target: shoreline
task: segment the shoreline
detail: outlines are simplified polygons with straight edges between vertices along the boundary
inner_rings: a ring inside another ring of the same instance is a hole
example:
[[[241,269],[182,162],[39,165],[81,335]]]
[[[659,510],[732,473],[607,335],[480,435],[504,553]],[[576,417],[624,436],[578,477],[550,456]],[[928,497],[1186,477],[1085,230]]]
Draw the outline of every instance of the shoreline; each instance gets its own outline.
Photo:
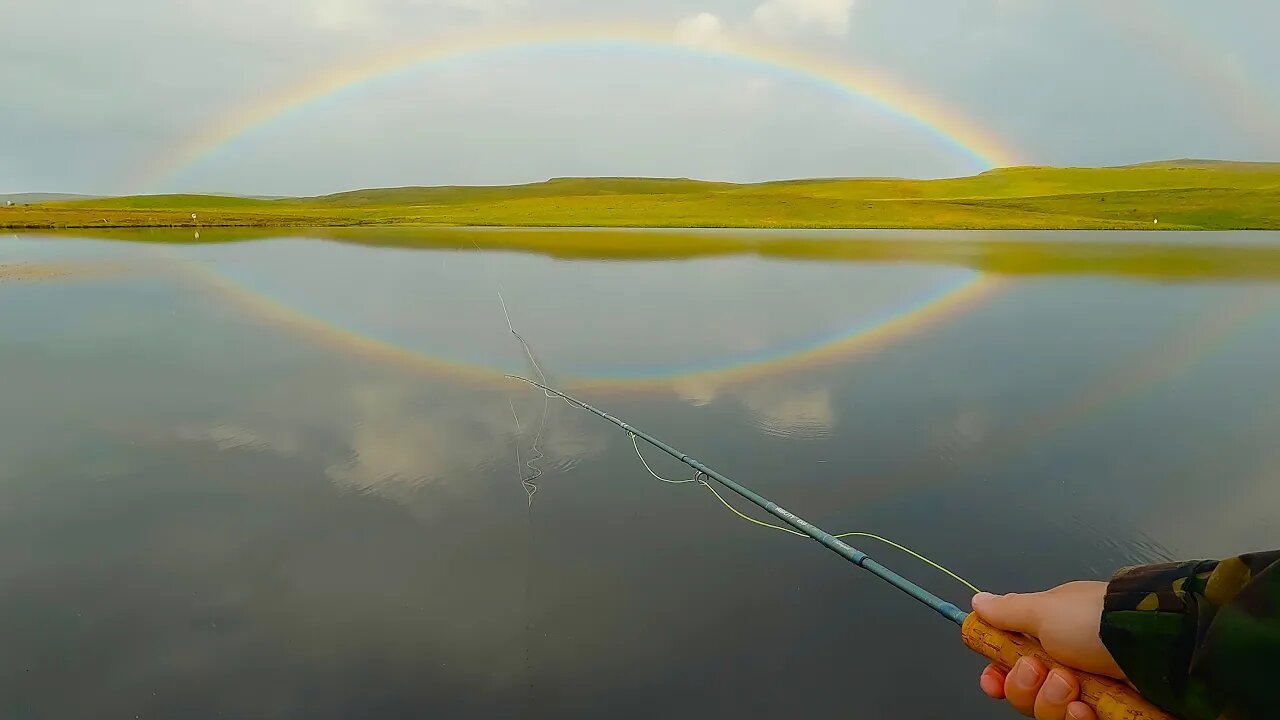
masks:
[[[913,230],[1010,232],[1025,231],[1121,231],[1144,232],[1280,231],[1280,226],[1267,224],[1206,226],[1168,223],[1164,224],[1132,222],[1038,223],[1008,223],[981,225],[919,223],[894,225],[874,224],[858,225],[854,224],[800,223],[788,224],[704,223],[676,225],[670,224],[561,224],[542,222],[455,223],[432,221],[328,221],[324,218],[302,219],[288,222],[268,221],[202,221],[198,223],[62,222],[7,222],[0,212],[0,230],[11,233],[87,230],[188,230],[196,232],[208,229],[280,229],[331,228],[477,229],[620,230],[817,230],[848,231],[909,231]]]
[[[926,180],[879,178],[828,178],[738,184],[671,178],[563,178],[523,185],[374,188],[314,197],[260,198],[194,194],[134,195],[0,207],[0,230],[17,230],[262,228],[341,227],[515,227],[621,229],[1049,230],[1280,230],[1280,164],[1192,161],[1113,168],[1005,168],[967,177]]]

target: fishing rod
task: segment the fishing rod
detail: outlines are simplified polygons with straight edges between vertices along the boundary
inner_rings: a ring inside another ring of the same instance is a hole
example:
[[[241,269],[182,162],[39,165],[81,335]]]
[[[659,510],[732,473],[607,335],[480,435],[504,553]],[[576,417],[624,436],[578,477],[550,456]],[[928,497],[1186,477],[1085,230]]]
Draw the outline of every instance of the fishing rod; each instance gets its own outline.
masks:
[[[564,400],[605,420],[667,454],[704,476],[713,480],[859,567],[870,572],[960,627],[963,641],[971,649],[1008,671],[1022,657],[1034,657],[1050,668],[1064,667],[1050,656],[1034,638],[998,629],[986,623],[975,613],[968,613],[887,567],[833,535],[655,437],[606,412],[547,385],[516,375],[506,375],[508,379],[518,380]],[[1067,668],[1080,680],[1081,700],[1092,707],[1100,720],[1175,720],[1148,702],[1130,687],[1119,681]]]

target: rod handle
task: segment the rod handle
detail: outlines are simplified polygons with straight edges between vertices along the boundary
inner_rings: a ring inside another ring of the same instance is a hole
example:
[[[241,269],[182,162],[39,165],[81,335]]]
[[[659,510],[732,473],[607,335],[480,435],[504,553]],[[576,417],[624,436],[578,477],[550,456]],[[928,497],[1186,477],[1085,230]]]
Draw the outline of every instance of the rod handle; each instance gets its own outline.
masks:
[[[1100,720],[1175,720],[1172,716],[1148,702],[1129,686],[1121,681],[1068,668],[1078,679],[1081,687],[1080,700],[1092,707]],[[962,637],[966,646],[1008,672],[1021,657],[1035,657],[1052,669],[1065,667],[1051,657],[1034,638],[998,629],[985,622],[974,612],[967,616],[962,626]]]

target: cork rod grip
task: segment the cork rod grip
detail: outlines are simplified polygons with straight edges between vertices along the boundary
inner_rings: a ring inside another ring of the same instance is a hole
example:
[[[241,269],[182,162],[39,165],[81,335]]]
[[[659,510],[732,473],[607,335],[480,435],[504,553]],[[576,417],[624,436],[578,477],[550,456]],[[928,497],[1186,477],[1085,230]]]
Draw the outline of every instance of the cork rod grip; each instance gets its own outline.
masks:
[[[1126,684],[1120,681],[1071,669],[1072,673],[1079,679],[1081,687],[1081,700],[1093,708],[1100,720],[1175,720],[1172,716],[1152,705]],[[1021,658],[1028,656],[1038,658],[1049,668],[1062,667],[1033,638],[995,628],[981,620],[976,613],[970,613],[963,623],[962,635],[965,645],[1007,671]]]

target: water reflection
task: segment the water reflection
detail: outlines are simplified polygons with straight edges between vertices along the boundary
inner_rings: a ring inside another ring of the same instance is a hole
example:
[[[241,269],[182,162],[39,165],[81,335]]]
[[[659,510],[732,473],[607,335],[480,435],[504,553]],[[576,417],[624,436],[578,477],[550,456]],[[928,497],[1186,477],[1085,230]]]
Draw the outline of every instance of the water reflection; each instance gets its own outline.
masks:
[[[253,240],[248,233],[204,231],[198,245],[166,245],[164,232],[108,241],[41,236],[2,241],[3,264],[111,263],[125,272],[0,281],[0,634],[0,717],[576,717],[829,712],[981,718],[993,712],[971,688],[978,663],[929,615],[802,542],[743,523],[697,486],[667,486],[649,477],[621,432],[500,376],[498,370],[528,371],[494,297],[499,285],[551,377],[833,530],[870,530],[905,541],[991,589],[1022,589],[1162,557],[1217,554],[1273,544],[1280,396],[1271,361],[1280,349],[1277,236],[1090,235],[606,233],[612,255],[587,259],[583,233],[325,231],[334,238]],[[787,363],[766,373],[722,374],[745,358],[790,358],[817,340],[863,334],[975,283],[989,289],[847,351]],[[874,553],[958,602],[964,589],[886,549]],[[923,656],[938,673],[930,694],[909,692],[904,679]],[[521,483],[537,438],[543,475],[532,506]],[[230,280],[271,303],[267,306],[207,281]],[[652,456],[656,472],[677,477],[683,468]],[[850,673],[862,679],[856,699],[846,692]]]
[[[509,298],[512,319],[526,335],[536,339],[539,353],[565,380],[581,385],[650,389],[693,381],[712,387],[745,382],[805,365],[836,361],[867,352],[979,306],[996,291],[996,283],[974,272],[922,267],[891,269],[815,263],[777,266],[741,259],[666,264],[659,273],[649,264],[598,262],[582,268],[578,288],[565,292],[563,266],[534,256],[391,251],[300,240],[282,240],[247,246],[182,248],[194,281],[257,315],[322,341],[381,360],[475,381],[522,369],[522,354],[513,354],[498,293]],[[298,252],[308,256],[308,272],[295,272]]]
[[[760,430],[769,434],[800,439],[814,439],[828,436],[836,424],[836,412],[833,407],[830,390],[826,388],[798,389],[782,389],[764,384],[757,388],[744,390],[740,394],[741,400],[752,414]]]

